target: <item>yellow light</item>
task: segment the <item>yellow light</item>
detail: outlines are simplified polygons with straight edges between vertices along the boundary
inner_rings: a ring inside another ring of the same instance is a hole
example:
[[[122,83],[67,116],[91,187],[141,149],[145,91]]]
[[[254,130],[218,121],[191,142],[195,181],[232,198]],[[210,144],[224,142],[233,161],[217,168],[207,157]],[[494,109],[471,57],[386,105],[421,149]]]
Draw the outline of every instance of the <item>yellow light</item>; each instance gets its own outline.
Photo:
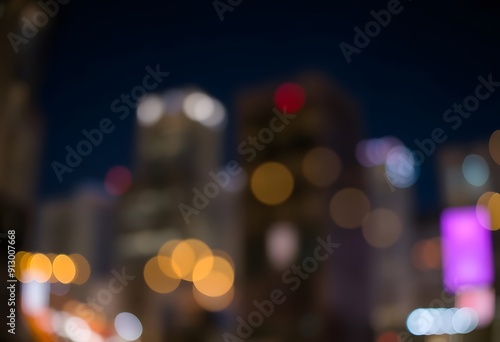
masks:
[[[160,263],[158,258],[165,258],[161,256],[157,257],[159,256],[149,259],[144,268],[144,278],[147,285],[155,292],[164,294],[169,293],[175,290],[178,286],[180,282],[180,279],[174,278],[169,277],[163,273],[159,267]]]
[[[340,175],[341,167],[341,161],[335,152],[329,148],[319,147],[309,151],[303,159],[302,168],[303,173],[307,180],[318,187],[323,187],[331,185]]]
[[[75,278],[76,274],[76,270],[75,265],[72,259],[68,255],[61,254],[56,257],[53,262],[53,271],[55,276],[58,281],[64,284],[69,284]]]
[[[173,268],[172,259],[169,257],[163,256],[161,255],[157,257],[157,259],[160,270],[167,276],[171,278],[177,279],[181,279],[177,274]]]
[[[172,254],[175,249],[181,240],[177,239],[173,239],[164,243],[159,250],[158,255],[160,257],[166,257],[164,258],[159,258],[159,266],[162,272],[166,275],[172,278],[179,278],[173,267],[172,262]]]
[[[91,268],[87,260],[83,255],[77,254],[71,254],[70,257],[73,261],[75,265],[76,270],[76,274],[74,280],[73,278],[73,283],[78,285],[82,285],[86,283],[88,280],[90,276],[91,272]]]
[[[47,253],[46,255],[49,259],[52,265],[54,260],[57,256],[57,254],[53,253]],[[53,270],[52,269],[52,273],[49,279],[49,282],[52,283],[57,283],[58,281],[55,275]],[[53,266],[52,267],[53,269]]]
[[[221,257],[217,256],[209,256],[199,261],[196,266],[194,272],[194,286],[203,294],[210,297],[220,297],[229,291],[233,285],[234,279],[234,271],[229,262]],[[213,265],[208,275],[204,276],[208,266],[212,263]]]
[[[378,248],[386,248],[394,244],[400,237],[402,230],[402,223],[397,214],[390,210],[386,209],[377,209],[372,211],[363,222],[362,231],[366,241],[372,246]]]
[[[493,192],[487,192],[480,196],[480,197],[477,202],[476,207],[476,211],[478,220],[481,226],[485,228],[490,229],[491,227],[491,214],[490,212],[487,218],[485,218],[484,215],[479,215],[479,210],[488,209],[488,213],[489,211],[489,201],[491,198],[495,193]]]
[[[489,148],[490,154],[493,160],[498,164],[500,164],[500,130],[496,130],[491,136],[489,142]]]
[[[371,209],[370,202],[368,198],[361,190],[353,188],[348,188],[341,190],[334,195],[330,203],[330,214],[334,222],[342,228],[355,228],[360,226]]]
[[[294,179],[287,167],[282,164],[275,162],[268,162],[259,166],[253,173],[251,179],[251,189],[255,197],[264,204],[271,205],[276,205],[282,203],[288,199],[293,191],[294,183]]]
[[[207,277],[213,269],[214,263],[214,258],[216,258],[212,256],[208,256],[198,261],[195,266],[193,270],[192,280],[195,281],[199,281]]]
[[[214,312],[221,311],[227,308],[231,303],[234,297],[234,286],[227,292],[221,296],[217,297],[213,297],[207,296],[202,293],[193,285],[193,296],[196,302],[204,309],[208,311]]]
[[[40,283],[45,283],[50,279],[52,272],[52,265],[48,257],[42,253],[38,253],[33,255],[29,261],[29,265],[28,270],[31,279]]]
[[[173,251],[171,261],[172,269],[179,278],[189,281],[192,281],[193,277],[193,269],[198,261],[206,257],[212,256],[212,253],[209,247],[202,241],[195,239],[187,239],[177,244],[177,245]],[[167,270],[167,274],[171,270]]]
[[[181,240],[177,239],[173,239],[164,243],[159,250],[158,255],[161,256],[171,257],[173,251],[177,245],[177,244],[181,242]]]
[[[496,194],[492,195],[488,202],[488,208],[490,213],[491,221],[491,230],[499,230],[500,228],[500,194],[498,193],[494,193]]]
[[[15,262],[15,275],[18,280],[22,282],[27,282],[26,271],[28,269],[29,261],[32,255],[31,253],[23,251],[20,251],[16,253]]]
[[[484,215],[477,215],[480,224],[485,228],[493,230],[500,230],[500,194],[493,192],[486,192],[478,199],[476,209],[477,210],[482,207],[487,209],[489,214],[488,220],[483,219]]]

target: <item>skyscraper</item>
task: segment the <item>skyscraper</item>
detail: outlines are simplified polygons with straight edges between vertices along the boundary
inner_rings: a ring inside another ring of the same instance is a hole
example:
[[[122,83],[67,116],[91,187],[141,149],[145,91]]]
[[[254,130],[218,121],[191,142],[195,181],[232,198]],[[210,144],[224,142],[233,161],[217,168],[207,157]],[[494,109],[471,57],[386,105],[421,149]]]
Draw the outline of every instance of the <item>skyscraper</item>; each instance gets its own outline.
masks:
[[[354,149],[360,135],[360,123],[356,107],[339,88],[321,74],[312,72],[303,74],[290,83],[264,85],[241,93],[237,106],[240,123],[238,150],[242,166],[248,175],[248,184],[244,193],[244,210],[243,217],[246,245],[245,258],[246,268],[245,305],[240,313],[245,320],[252,320],[251,312],[257,308],[255,302],[267,298],[274,289],[281,290],[286,300],[274,310],[279,313],[266,318],[255,330],[254,337],[279,338],[289,341],[321,341],[327,336],[337,336],[339,341],[368,340],[371,335],[368,320],[369,291],[368,254],[359,229],[344,229],[332,221],[331,197],[339,191],[361,193],[363,188],[361,170],[355,159]],[[312,261],[318,247],[327,239],[336,246],[333,252],[327,259]],[[356,212],[344,214],[350,222]]]

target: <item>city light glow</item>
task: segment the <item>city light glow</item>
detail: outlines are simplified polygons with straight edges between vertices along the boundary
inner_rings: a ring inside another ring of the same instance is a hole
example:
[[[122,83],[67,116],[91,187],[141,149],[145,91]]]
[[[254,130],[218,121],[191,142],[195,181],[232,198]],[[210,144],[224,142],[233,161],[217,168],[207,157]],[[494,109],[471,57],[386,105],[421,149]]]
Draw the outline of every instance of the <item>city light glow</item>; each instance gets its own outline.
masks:
[[[144,101],[139,102],[137,110],[137,116],[138,122],[142,125],[147,127],[153,125],[159,121],[165,109],[164,107],[164,103],[159,96],[149,96],[143,100]]]
[[[69,256],[61,254],[55,257],[54,261],[52,266],[54,275],[58,281],[64,284],[68,284],[68,283],[72,282],[76,275],[76,269],[75,265],[73,261]]]
[[[168,276],[164,273],[160,267],[160,262],[168,262],[168,260],[162,261],[161,259],[167,257],[158,256],[150,259],[148,261],[144,267],[144,279],[149,288],[155,292],[164,294],[169,293],[173,291],[178,287],[180,283],[180,279],[178,277],[174,278]]]
[[[402,233],[403,227],[401,220],[396,213],[387,209],[374,209],[365,219],[362,224],[362,229],[363,235],[368,244],[377,248],[386,248],[391,246],[396,243]]]
[[[303,107],[306,98],[304,89],[298,84],[289,82],[281,84],[276,90],[274,94],[274,102],[276,107],[282,112],[286,114],[291,114],[295,113]]]
[[[486,221],[489,214],[487,209],[473,207],[463,207],[449,208],[443,211],[441,215],[441,236],[444,285],[450,293],[455,293],[466,287],[473,286],[488,286],[494,283],[494,272],[492,242],[491,231],[485,229],[481,226],[480,221]]]
[[[287,167],[280,163],[274,162],[268,162],[261,165],[253,172],[250,183],[252,192],[257,199],[261,202],[268,205],[277,205],[287,200],[292,193],[294,186],[294,179],[291,173]]]
[[[491,157],[496,163],[500,165],[500,130],[495,130],[492,134],[489,140],[489,150]]]
[[[106,190],[110,195],[117,196],[122,195],[128,191],[132,183],[132,177],[131,173],[127,167],[121,166],[115,166],[110,168],[106,174],[104,182],[104,186]]]
[[[142,324],[138,318],[134,314],[127,312],[122,312],[117,315],[114,322],[115,330],[119,336],[127,341],[132,341],[136,340],[141,337],[143,330]]]
[[[414,335],[431,335],[454,334],[466,334],[472,332],[478,325],[477,313],[472,308],[420,308],[413,311],[407,318],[407,329]]]
[[[192,281],[195,266],[201,259],[211,260],[212,252],[210,248],[202,241],[195,239],[188,239],[178,243],[172,252],[171,262],[173,270],[178,277],[185,280]]]
[[[359,227],[372,208],[369,200],[365,193],[358,189],[352,188],[347,188],[339,191],[333,196],[330,202],[330,214],[333,221],[341,227],[350,229]]]
[[[309,182],[316,186],[321,187],[329,186],[335,182],[339,176],[341,171],[341,160],[333,150],[323,147],[318,147],[309,151],[305,156],[302,163],[302,170],[305,177]]]
[[[234,271],[230,263],[221,257],[217,256],[209,256],[199,261],[195,267],[193,274],[193,285],[203,294],[210,297],[219,297],[230,291],[234,281]],[[210,270],[207,275],[207,269],[211,269]]]
[[[480,156],[475,154],[471,154],[466,157],[463,162],[462,167],[463,174],[468,183],[474,186],[479,187],[484,185],[488,181],[489,175],[489,169],[488,165],[484,159]]]

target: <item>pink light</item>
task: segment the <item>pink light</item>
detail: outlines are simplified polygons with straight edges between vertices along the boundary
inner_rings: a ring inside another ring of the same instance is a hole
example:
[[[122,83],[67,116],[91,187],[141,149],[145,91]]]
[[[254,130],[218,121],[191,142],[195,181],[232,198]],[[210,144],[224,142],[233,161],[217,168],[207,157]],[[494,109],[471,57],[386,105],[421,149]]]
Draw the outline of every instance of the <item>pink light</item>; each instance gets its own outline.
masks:
[[[104,185],[107,192],[112,195],[117,196],[124,194],[130,188],[132,181],[132,177],[130,171],[126,167],[122,166],[115,166],[108,170],[105,178]]]
[[[369,167],[385,164],[388,153],[392,148],[399,146],[403,146],[402,142],[398,138],[391,136],[387,136],[385,137],[360,141],[357,145],[356,150],[356,156],[358,161],[362,166]]]
[[[441,215],[441,223],[444,285],[448,291],[455,293],[465,288],[472,286],[491,285],[494,280],[494,275],[492,245],[491,231],[484,229],[480,223],[487,218],[488,212],[485,210],[478,210],[476,215],[476,206],[470,207],[450,208],[443,211]]]
[[[266,246],[268,257],[271,263],[276,269],[281,270],[289,267],[296,257],[298,252],[299,239],[297,231],[293,224],[285,222],[274,224],[267,233],[266,240]]]
[[[478,326],[483,327],[489,325],[493,321],[495,313],[495,292],[493,288],[485,287],[478,288],[469,288],[456,294],[455,306],[459,308],[471,308],[478,314]]]

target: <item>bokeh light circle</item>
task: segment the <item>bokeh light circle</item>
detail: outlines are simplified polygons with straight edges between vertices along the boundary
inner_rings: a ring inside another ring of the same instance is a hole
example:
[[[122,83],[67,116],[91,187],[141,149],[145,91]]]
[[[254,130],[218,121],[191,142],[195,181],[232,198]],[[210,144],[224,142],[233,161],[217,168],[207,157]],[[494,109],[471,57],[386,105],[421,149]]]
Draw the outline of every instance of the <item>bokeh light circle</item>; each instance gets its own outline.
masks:
[[[395,187],[400,188],[406,188],[411,186],[417,181],[419,173],[419,169],[415,163],[410,150],[403,146],[397,146],[390,149],[387,153],[385,164],[385,171],[387,180]]]
[[[160,248],[158,252],[158,256],[163,258],[158,258],[159,266],[162,272],[169,277],[174,278],[179,278],[173,267],[172,262],[172,254],[175,248],[182,240],[178,239],[171,239],[173,240],[166,241]]]
[[[165,109],[163,100],[158,96],[149,96],[143,100],[138,104],[137,113],[137,118],[139,123],[144,126],[151,126],[159,121]]]
[[[152,290],[158,293],[169,293],[175,290],[178,286],[181,279],[168,277],[165,273],[163,273],[159,266],[162,261],[159,261],[158,258],[167,258],[160,256],[158,257],[154,257],[149,260],[144,267],[144,279],[146,283],[150,288]]]
[[[500,165],[500,130],[496,130],[491,136],[489,140],[489,151],[492,158],[496,163]]]
[[[44,283],[48,281],[52,274],[52,264],[49,258],[45,255],[41,253],[36,253],[30,258],[29,262],[28,271],[30,274],[30,278],[35,281],[40,283]]]
[[[24,251],[20,251],[16,253],[15,264],[16,262],[15,271],[15,275],[18,280],[22,282],[29,282],[33,280],[30,276],[29,271],[29,262],[33,255],[32,253]]]
[[[128,341],[132,341],[136,340],[141,337],[143,330],[142,324],[138,318],[134,314],[127,312],[122,312],[116,316],[114,323],[115,329],[119,336],[124,339]]]
[[[274,101],[275,105],[279,110],[285,114],[292,114],[296,112],[302,108],[305,102],[305,93],[303,88],[299,85],[295,83],[282,83],[276,90],[274,94]]]
[[[480,155],[472,154],[467,156],[464,160],[462,165],[462,169],[464,177],[468,183],[474,186],[479,187],[484,185],[488,180],[490,171],[488,165],[484,159]]]
[[[172,257],[172,253],[175,248],[182,240],[178,239],[173,239],[165,242],[160,248],[158,254],[160,256]]]
[[[73,283],[77,285],[81,285],[85,284],[88,280],[90,276],[91,272],[91,268],[90,265],[87,260],[83,255],[74,253],[69,256],[73,261],[75,265],[76,269],[76,274]]]
[[[160,269],[167,277],[177,279],[181,279],[174,269],[171,257],[161,256],[163,255],[158,255],[157,258],[158,265]]]
[[[476,206],[476,215],[481,226],[487,229],[494,230],[500,230],[500,194],[495,192],[485,192],[478,200]],[[488,213],[488,215],[484,215],[485,209]]]
[[[330,213],[331,217],[336,224],[343,228],[355,228],[361,226],[364,219],[371,209],[369,198],[361,190],[354,188],[345,188],[336,193],[332,198],[330,202]]]
[[[363,223],[362,230],[365,240],[372,246],[378,248],[386,248],[394,244],[399,238],[402,232],[402,223],[397,214],[390,210],[386,209],[375,209],[367,216]]]
[[[206,126],[217,130],[221,129],[225,126],[227,114],[223,104],[219,101],[201,92],[194,92],[185,97],[183,104],[183,109],[186,116],[190,119],[198,122]]]
[[[172,269],[179,278],[190,281],[193,281],[193,273],[195,266],[199,260],[213,256],[211,249],[202,241],[195,239],[187,239],[178,243],[172,253],[171,261]]]
[[[207,120],[211,116],[215,109],[215,104],[211,97],[206,94],[199,92],[194,92],[185,97],[183,105],[183,109],[186,115],[192,120],[200,122]]]
[[[426,334],[432,327],[434,319],[432,315],[429,310],[423,309],[416,309],[408,316],[407,321],[407,325],[408,331],[414,335],[420,336]]]
[[[481,226],[487,229],[491,229],[491,222],[490,218],[491,218],[490,214],[488,215],[483,215],[483,210],[487,210],[489,214],[489,202],[493,195],[495,195],[495,192],[487,192],[483,194],[482,194],[477,201],[476,206],[476,216]]]
[[[432,270],[438,270],[441,266],[441,246],[439,238],[431,238],[433,239],[417,241],[414,245],[412,249],[412,261],[414,266],[418,269],[423,271]]]
[[[500,228],[500,193],[496,193],[491,196],[491,197],[488,202],[488,207],[490,215],[491,223],[491,230],[499,230]]]
[[[66,255],[62,254],[55,257],[52,264],[53,270],[54,275],[58,281],[64,284],[68,284],[72,282],[76,275],[76,268],[74,263],[72,259]]]
[[[199,291],[203,294],[210,297],[220,297],[229,291],[233,285],[234,281],[234,270],[229,262],[221,257],[217,256],[209,256],[199,261],[195,267],[193,274],[193,282],[197,289]],[[205,277],[206,271],[211,263],[212,267],[209,272]]]
[[[266,254],[271,264],[275,269],[280,270],[290,267],[291,263],[294,261],[298,254],[299,250],[300,239],[297,227],[293,224],[289,222],[280,222],[272,225],[266,233]]]
[[[454,314],[452,318],[452,326],[455,331],[460,334],[466,334],[472,331],[477,327],[478,323],[478,319],[477,314],[473,309],[469,308],[459,308]]]
[[[282,164],[275,162],[268,162],[259,166],[253,173],[251,179],[251,189],[255,197],[261,202],[268,205],[276,205],[282,203],[287,200],[292,193],[294,186],[294,179],[288,168]]]
[[[130,172],[127,167],[121,166],[114,166],[108,170],[107,175],[106,173],[104,184],[106,191],[110,194],[114,196],[118,196],[126,193],[129,189],[132,183],[132,176]]]
[[[333,150],[323,147],[318,147],[309,151],[305,156],[302,163],[302,170],[305,177],[309,182],[316,186],[321,187],[329,186],[339,177],[341,170],[341,160]]]

